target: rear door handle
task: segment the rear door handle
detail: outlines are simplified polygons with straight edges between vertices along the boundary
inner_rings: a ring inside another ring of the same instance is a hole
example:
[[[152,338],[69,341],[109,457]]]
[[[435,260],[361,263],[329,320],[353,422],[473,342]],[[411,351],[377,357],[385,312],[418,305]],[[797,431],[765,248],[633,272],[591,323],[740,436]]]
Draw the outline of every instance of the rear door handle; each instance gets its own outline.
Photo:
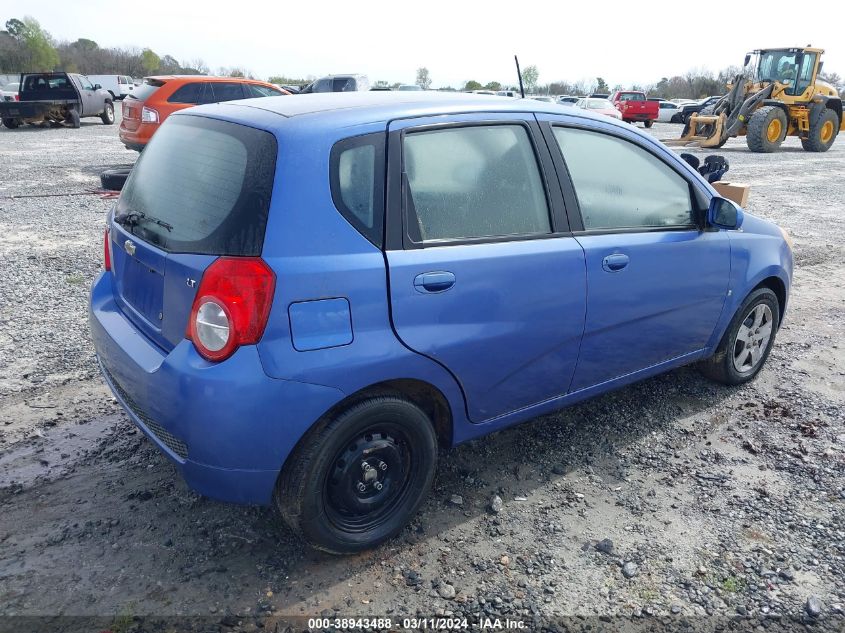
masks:
[[[618,254],[607,255],[602,261],[602,269],[608,272],[617,272],[623,270],[628,264],[630,262],[628,255],[616,253]]]
[[[439,293],[448,290],[454,286],[456,279],[453,273],[446,271],[434,271],[419,274],[414,279],[414,286],[417,291],[423,293]]]

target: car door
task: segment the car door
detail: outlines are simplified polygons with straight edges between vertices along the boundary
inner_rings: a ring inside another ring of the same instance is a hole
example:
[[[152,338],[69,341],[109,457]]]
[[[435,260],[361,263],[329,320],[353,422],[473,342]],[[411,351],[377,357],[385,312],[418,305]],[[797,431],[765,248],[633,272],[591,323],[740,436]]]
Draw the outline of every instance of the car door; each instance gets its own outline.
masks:
[[[559,184],[547,176],[553,168],[534,116],[519,114],[455,115],[445,124],[442,117],[395,121],[389,125],[389,174],[386,244],[392,318],[396,333],[407,347],[440,363],[456,377],[464,391],[469,419],[477,423],[564,394],[572,378],[583,328],[586,296],[584,253],[569,232]]]
[[[78,79],[82,103],[82,109],[81,116],[89,116],[99,114],[102,109],[102,104],[97,103],[96,92],[91,82],[87,77],[80,75]]]
[[[692,356],[704,349],[721,313],[728,289],[730,269],[730,244],[726,232],[703,230],[703,212],[709,198],[683,169],[645,140],[602,124],[566,125],[550,114],[544,127],[562,174],[562,181],[576,202],[569,206],[573,233],[585,251],[588,293],[585,331],[571,390],[576,391],[667,362]]]

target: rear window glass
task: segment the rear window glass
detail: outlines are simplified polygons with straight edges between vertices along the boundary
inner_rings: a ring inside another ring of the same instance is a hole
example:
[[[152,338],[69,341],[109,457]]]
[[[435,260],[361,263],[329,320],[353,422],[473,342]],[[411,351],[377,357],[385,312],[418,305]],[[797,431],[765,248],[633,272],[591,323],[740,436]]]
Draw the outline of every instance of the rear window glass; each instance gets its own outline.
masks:
[[[158,130],[136,163],[119,199],[116,215],[139,214],[125,228],[138,237],[170,252],[227,255],[258,256],[261,252],[272,190],[277,148],[275,137],[270,133],[228,122],[192,116],[171,116]]]
[[[333,200],[337,208],[346,219],[373,244],[380,247],[382,243],[383,224],[384,134],[376,133],[351,138],[340,141],[332,148],[330,180]]]
[[[150,82],[149,80],[136,87],[128,97],[137,99],[143,101],[147,100],[150,96],[158,90],[158,88],[165,84],[161,82]]]

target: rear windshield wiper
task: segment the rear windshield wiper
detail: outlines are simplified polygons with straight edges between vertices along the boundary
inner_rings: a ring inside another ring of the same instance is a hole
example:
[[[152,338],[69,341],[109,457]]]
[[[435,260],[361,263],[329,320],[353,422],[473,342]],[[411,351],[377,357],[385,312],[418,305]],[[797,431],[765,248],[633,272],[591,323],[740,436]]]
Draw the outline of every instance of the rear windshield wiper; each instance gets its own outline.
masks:
[[[130,212],[114,216],[114,221],[122,226],[130,227],[139,225],[146,222],[153,223],[171,232],[174,226],[162,220],[146,214],[142,212]]]

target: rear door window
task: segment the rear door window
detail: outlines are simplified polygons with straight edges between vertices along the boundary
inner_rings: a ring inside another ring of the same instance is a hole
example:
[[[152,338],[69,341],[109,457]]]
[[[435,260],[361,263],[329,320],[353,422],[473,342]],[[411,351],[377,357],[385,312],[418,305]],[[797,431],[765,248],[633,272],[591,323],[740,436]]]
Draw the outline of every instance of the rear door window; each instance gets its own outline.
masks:
[[[275,137],[268,132],[236,124],[203,117],[179,115],[170,117],[156,133],[136,163],[119,199],[116,216],[132,234],[168,252],[226,255],[258,256],[261,252],[274,179],[277,148]]]
[[[408,231],[412,241],[425,243],[486,237],[527,236],[551,233],[548,203],[535,152],[527,131],[523,126],[510,124],[463,127],[410,133],[405,136],[403,147],[404,168],[407,187]]]
[[[213,102],[220,102],[244,99],[244,95],[242,84],[231,82],[210,82],[209,84],[213,92]]]
[[[191,82],[180,87],[168,98],[168,102],[172,103],[193,104],[197,104],[202,103],[202,95],[205,84],[204,82]]]

